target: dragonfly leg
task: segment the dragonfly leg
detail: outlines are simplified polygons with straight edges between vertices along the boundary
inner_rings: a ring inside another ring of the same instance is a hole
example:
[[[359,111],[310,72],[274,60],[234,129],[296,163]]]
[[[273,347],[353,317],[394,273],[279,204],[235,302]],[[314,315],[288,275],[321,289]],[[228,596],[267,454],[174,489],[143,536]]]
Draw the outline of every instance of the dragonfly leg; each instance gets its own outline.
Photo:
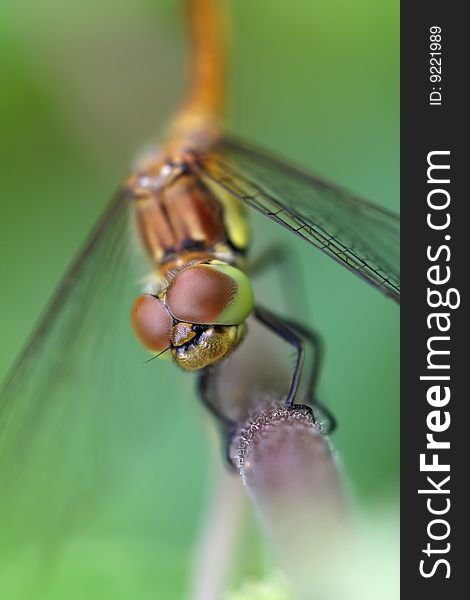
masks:
[[[291,328],[295,330],[306,340],[310,343],[314,350],[314,355],[310,372],[308,387],[310,397],[312,405],[319,408],[326,418],[328,422],[327,433],[331,433],[337,428],[337,421],[335,417],[328,407],[318,400],[316,396],[316,390],[318,383],[319,376],[324,359],[324,345],[321,336],[315,331],[299,323],[287,319],[286,322]]]
[[[199,396],[204,405],[209,411],[221,424],[224,430],[225,448],[225,457],[231,468],[238,469],[232,458],[230,453],[233,437],[237,429],[237,423],[224,415],[219,409],[214,401],[211,391],[212,387],[212,378],[214,373],[214,369],[205,369],[199,373],[198,382],[198,390]]]
[[[304,355],[304,342],[302,338],[284,319],[279,317],[270,311],[257,305],[253,312],[255,318],[274,333],[295,348],[296,354],[296,360],[290,389],[286,401],[286,405],[290,408],[301,406],[295,404],[295,399],[298,389],[303,365]]]
[[[296,359],[291,386],[285,404],[290,408],[303,409],[313,414],[312,407],[304,404],[295,403],[295,399],[299,386],[303,365],[305,341],[309,342],[314,350],[314,357],[311,365],[308,386],[308,392],[312,406],[318,407],[325,416],[328,422],[328,434],[336,428],[336,419],[328,408],[316,399],[316,389],[320,370],[323,360],[323,344],[319,334],[296,322],[282,318],[263,308],[256,306],[254,313],[255,318],[296,349]]]
[[[250,276],[255,276],[263,272],[268,268],[274,266],[279,266],[279,263],[284,263],[290,260],[290,248],[282,244],[278,243],[272,245],[266,249],[249,263],[247,271]]]
[[[255,277],[263,273],[270,268],[275,267],[280,279],[280,283],[286,310],[292,313],[299,314],[305,314],[306,307],[302,305],[307,297],[304,281],[301,275],[301,270],[299,258],[292,248],[283,243],[277,243],[269,247],[255,258],[248,265],[247,270],[248,276]]]

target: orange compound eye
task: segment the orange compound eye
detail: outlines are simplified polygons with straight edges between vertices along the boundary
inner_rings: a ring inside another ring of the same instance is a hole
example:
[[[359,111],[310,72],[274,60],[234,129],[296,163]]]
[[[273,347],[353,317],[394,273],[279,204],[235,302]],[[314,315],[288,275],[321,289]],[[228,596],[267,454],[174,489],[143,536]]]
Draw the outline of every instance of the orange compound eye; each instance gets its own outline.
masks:
[[[168,311],[160,300],[149,294],[145,294],[138,297],[134,303],[131,313],[131,320],[134,331],[137,337],[144,346],[153,352],[161,352],[170,346],[170,336],[172,324],[172,320]]]
[[[214,262],[207,264],[201,264],[186,268],[176,275],[169,288],[166,295],[166,303],[173,317],[181,321],[197,324],[230,325],[239,324],[243,322],[251,311],[253,304],[253,296],[251,286],[245,275],[238,269],[226,264]]]

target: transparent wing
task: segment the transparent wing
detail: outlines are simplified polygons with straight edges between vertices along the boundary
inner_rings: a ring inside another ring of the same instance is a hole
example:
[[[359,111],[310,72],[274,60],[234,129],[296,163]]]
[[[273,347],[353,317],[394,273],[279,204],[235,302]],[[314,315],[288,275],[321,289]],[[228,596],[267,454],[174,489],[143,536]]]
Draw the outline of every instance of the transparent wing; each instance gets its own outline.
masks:
[[[38,576],[43,576],[66,541],[90,531],[96,539],[96,515],[108,514],[136,485],[136,475],[144,465],[142,456],[156,457],[159,446],[159,435],[165,416],[165,404],[159,394],[159,388],[166,389],[166,369],[156,361],[143,365],[146,355],[134,340],[129,324],[129,311],[139,286],[140,266],[137,254],[129,251],[128,220],[125,196],[120,196],[112,203],[76,262],[70,269],[47,310],[43,320],[13,369],[0,398],[0,591],[8,578],[8,565],[21,563],[25,556],[32,557]],[[29,583],[35,590],[23,589],[21,597],[39,598],[36,581],[23,562],[21,585]],[[129,512],[121,525],[129,526]],[[158,458],[153,466],[158,469]]]
[[[218,144],[214,151],[199,162],[199,168],[205,175],[249,205],[314,245],[338,262],[398,302],[400,293],[399,268],[399,219],[395,214],[356,197],[343,189],[237,141],[225,140]]]

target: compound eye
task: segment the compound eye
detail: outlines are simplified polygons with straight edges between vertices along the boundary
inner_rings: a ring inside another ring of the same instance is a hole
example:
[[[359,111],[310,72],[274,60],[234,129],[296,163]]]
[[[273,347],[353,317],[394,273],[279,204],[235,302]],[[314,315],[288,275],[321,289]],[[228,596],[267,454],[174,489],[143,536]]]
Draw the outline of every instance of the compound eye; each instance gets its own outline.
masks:
[[[134,303],[131,313],[131,320],[134,331],[137,337],[144,346],[153,352],[161,352],[170,346],[170,336],[172,324],[172,320],[168,311],[159,299],[149,294],[145,294],[138,297]]]
[[[208,263],[189,267],[179,272],[174,279],[166,294],[166,303],[172,315],[180,321],[197,324],[228,325],[240,324],[247,318],[253,307],[253,293],[251,285],[247,277],[241,270],[223,263]]]

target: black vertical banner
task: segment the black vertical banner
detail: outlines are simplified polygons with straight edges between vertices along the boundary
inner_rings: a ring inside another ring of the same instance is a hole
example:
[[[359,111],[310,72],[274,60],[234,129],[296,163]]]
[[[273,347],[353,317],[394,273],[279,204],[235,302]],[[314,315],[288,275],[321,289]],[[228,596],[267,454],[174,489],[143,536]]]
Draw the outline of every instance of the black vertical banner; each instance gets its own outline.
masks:
[[[469,68],[468,23],[463,14],[465,3],[428,1],[401,3],[401,155],[402,293],[401,358],[402,362],[401,421],[402,426],[401,553],[402,598],[459,598],[468,596],[466,583],[470,576],[470,567],[466,564],[470,498],[470,471],[467,461],[470,457],[470,429],[465,410],[470,400],[464,377],[470,371],[470,334],[468,306],[468,288],[470,249],[470,195],[465,182],[470,176],[470,157],[466,142],[470,134],[467,93]]]

